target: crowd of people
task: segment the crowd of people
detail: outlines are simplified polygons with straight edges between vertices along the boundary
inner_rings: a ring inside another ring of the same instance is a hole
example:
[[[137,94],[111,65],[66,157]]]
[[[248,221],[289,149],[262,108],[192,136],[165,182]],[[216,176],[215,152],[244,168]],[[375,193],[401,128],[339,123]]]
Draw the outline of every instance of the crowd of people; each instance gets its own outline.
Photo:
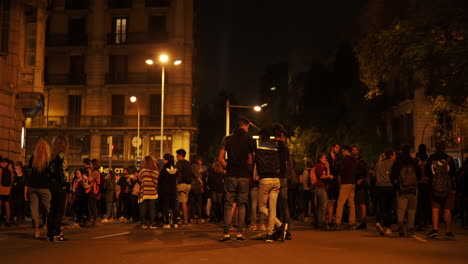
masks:
[[[376,215],[376,231],[383,236],[390,236],[394,230],[402,237],[430,228],[428,238],[439,236],[439,223],[442,217],[446,237],[454,237],[452,226],[452,214],[455,208],[464,226],[466,215],[468,169],[466,165],[459,169],[454,159],[445,153],[443,143],[436,143],[436,153],[428,156],[425,145],[421,145],[413,158],[410,153],[411,148],[407,145],[396,151],[391,150],[385,151],[374,165],[369,165],[364,162],[358,145],[346,146],[333,143],[329,153],[320,153],[315,162],[308,161],[305,170],[296,172],[286,140],[286,132],[282,125],[274,124],[259,131],[259,140],[254,140],[248,132],[250,121],[240,118],[232,134],[223,139],[217,160],[207,167],[200,156],[195,157],[189,163],[184,149],[177,150],[174,156],[168,152],[160,162],[149,156],[144,157],[141,169],[127,168],[120,175],[111,170],[105,174],[98,159],[84,159],[81,167],[71,171],[67,164],[68,140],[63,136],[55,137],[51,144],[42,138],[38,142],[27,166],[0,156],[0,202],[1,220],[6,226],[25,224],[26,215],[31,217],[35,237],[40,237],[42,228],[46,227],[48,241],[65,241],[62,229],[64,215],[73,220],[72,227],[93,227],[96,223],[127,222],[137,222],[140,229],[175,228],[208,222],[223,224],[223,235],[218,239],[222,242],[231,241],[231,231],[236,232],[235,239],[241,242],[247,240],[243,233],[246,229],[265,232],[265,242],[292,239],[291,228],[291,219],[308,222],[320,230],[368,229],[367,214]]]

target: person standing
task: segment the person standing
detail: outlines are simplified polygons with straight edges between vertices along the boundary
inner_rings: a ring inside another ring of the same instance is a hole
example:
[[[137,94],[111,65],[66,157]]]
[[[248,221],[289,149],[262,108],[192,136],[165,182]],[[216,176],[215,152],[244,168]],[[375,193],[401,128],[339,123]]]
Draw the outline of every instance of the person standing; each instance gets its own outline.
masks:
[[[249,122],[246,118],[242,118],[237,121],[235,129],[233,134],[225,137],[221,143],[221,148],[219,152],[218,159],[226,170],[226,176],[224,180],[225,195],[224,212],[224,233],[220,240],[222,242],[227,242],[231,240],[230,235],[230,231],[232,220],[232,208],[234,203],[237,203],[238,209],[238,228],[236,237],[238,241],[245,241],[246,239],[243,235],[245,221],[246,205],[248,201],[249,181],[250,168],[253,163],[253,155],[255,148],[253,140],[248,134]],[[227,161],[224,159],[227,152]]]
[[[317,222],[319,228],[327,229],[327,228],[331,222],[329,223],[326,222],[326,217],[328,202],[328,188],[332,183],[335,176],[330,174],[330,166],[324,153],[320,153],[317,160],[318,162],[311,171],[310,175],[312,184],[315,186],[315,198],[317,205]],[[330,221],[332,219],[329,217]]]
[[[160,203],[162,206],[162,212],[164,216],[165,223],[163,228],[177,228],[178,226],[176,221],[177,209],[177,170],[174,163],[174,156],[166,152],[163,157],[163,162],[164,164],[160,172],[159,179],[159,195]]]
[[[193,176],[192,169],[190,162],[185,159],[186,153],[185,149],[180,149],[176,151],[176,156],[177,160],[176,167],[180,182],[177,186],[178,198],[178,202],[181,204],[183,216],[183,221],[182,225],[189,225],[189,218],[188,205],[189,195],[191,188],[191,184],[193,180]]]
[[[13,183],[12,191],[12,195],[14,203],[15,212],[14,213],[16,217],[16,225],[19,225],[25,222],[25,218],[26,200],[27,200],[26,193],[25,177],[22,163],[19,161],[15,163],[15,170],[16,174]]]
[[[391,150],[386,150],[381,156],[375,167],[376,182],[375,184],[376,202],[377,200],[376,209],[376,228],[378,233],[382,236],[391,234],[392,214],[393,216],[392,211],[394,199],[394,188],[390,176],[392,167],[394,163],[396,158],[396,154]]]
[[[411,148],[408,144],[402,147],[401,154],[397,158],[391,169],[391,177],[392,183],[397,187],[397,220],[399,227],[400,236],[414,235],[414,226],[417,204],[417,183],[420,178],[420,171],[418,165],[410,155],[410,150]],[[407,213],[407,220],[405,225],[405,217]]]
[[[66,193],[65,189],[68,188],[68,165],[67,156],[69,145],[67,137],[63,136],[58,136],[53,139],[52,144],[53,152],[51,164],[51,172],[49,176],[50,185],[49,187],[51,195],[51,200],[48,224],[48,237],[50,242],[59,241],[64,241],[62,230],[61,231],[62,220],[65,213],[66,197]]]
[[[351,156],[350,149],[347,145],[342,147],[343,158],[340,164],[339,169],[339,193],[336,212],[335,225],[338,229],[342,227],[341,223],[343,212],[344,205],[347,200],[349,209],[349,225],[353,227],[356,225],[355,197],[355,187],[357,168],[357,162],[355,158]]]
[[[114,171],[112,170],[111,169],[105,179],[106,183],[105,197],[106,205],[106,213],[105,217],[102,221],[102,223],[107,223],[112,219],[111,217],[117,218],[115,214],[113,214],[114,210],[114,204],[116,204],[117,190],[117,184],[116,175]]]
[[[330,170],[330,174],[336,177],[330,181],[330,183],[327,194],[328,198],[328,206],[327,204],[328,212],[328,223],[330,223],[330,229],[333,224],[331,224],[337,198],[338,198],[338,183],[339,167],[340,161],[339,154],[342,147],[338,144],[334,144],[331,146],[331,150],[329,154],[327,154],[327,160],[329,164]]]
[[[49,215],[51,196],[49,185],[49,181],[51,154],[50,145],[42,138],[40,138],[36,145],[34,153],[30,160],[29,166],[31,170],[31,173],[27,175],[26,179],[27,193],[30,203],[32,220],[36,238],[40,238],[39,218],[41,205],[43,212],[46,216]]]
[[[428,234],[428,238],[434,238],[440,235],[438,231],[439,225],[439,213],[442,208],[446,232],[446,237],[450,238],[454,237],[451,226],[452,219],[451,210],[454,208],[455,202],[456,187],[455,186],[456,168],[454,160],[445,151],[445,142],[436,142],[436,152],[430,156],[426,165],[426,176],[428,176],[432,184],[432,188],[430,197],[432,208],[432,219],[433,229]]]
[[[211,194],[213,204],[212,209],[213,210],[212,219],[211,219],[213,223],[217,223],[221,221],[224,215],[223,211],[224,189],[224,182],[225,172],[221,163],[217,159],[208,170],[207,174],[208,178],[207,183],[207,189]]]
[[[138,200],[140,215],[140,228],[148,228],[153,229],[157,228],[154,222],[156,214],[155,209],[156,200],[158,197],[157,187],[158,185],[158,178],[159,174],[157,166],[153,159],[149,156],[146,156],[143,160],[142,168],[138,176],[138,181],[140,185],[140,191],[138,195]],[[149,225],[146,225],[147,215],[149,209]]]
[[[360,150],[358,145],[354,144],[351,148],[351,152],[352,156],[356,159],[357,164],[356,179],[356,202],[359,206],[361,213],[361,220],[360,224],[355,229],[367,229],[367,225],[366,221],[367,215],[367,210],[369,203],[369,188],[370,184],[367,166],[360,154]]]
[[[3,205],[5,208],[6,226],[11,226],[11,217],[10,196],[14,178],[14,173],[13,175],[12,170],[10,167],[10,160],[1,158],[0,161],[0,212]]]

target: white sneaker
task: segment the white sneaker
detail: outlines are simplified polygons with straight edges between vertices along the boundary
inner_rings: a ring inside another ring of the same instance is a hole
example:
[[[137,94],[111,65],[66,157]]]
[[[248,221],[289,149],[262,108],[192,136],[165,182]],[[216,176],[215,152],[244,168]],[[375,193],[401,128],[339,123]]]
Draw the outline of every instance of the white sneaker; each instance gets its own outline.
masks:
[[[178,224],[174,224],[173,227],[174,228],[178,228]]]
[[[164,227],[162,228],[166,229],[170,229],[170,225],[168,224],[162,226]]]
[[[103,223],[107,223],[110,221],[106,218],[105,218],[100,222]]]

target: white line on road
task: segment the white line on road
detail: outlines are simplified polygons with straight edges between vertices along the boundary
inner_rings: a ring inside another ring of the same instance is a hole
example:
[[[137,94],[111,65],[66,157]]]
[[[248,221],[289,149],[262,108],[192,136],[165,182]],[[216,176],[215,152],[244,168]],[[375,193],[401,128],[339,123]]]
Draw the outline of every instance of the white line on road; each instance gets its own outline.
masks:
[[[99,239],[111,237],[120,236],[130,234],[130,232],[122,232],[124,233],[120,233],[103,236],[91,238],[94,239]]]
[[[422,238],[423,237],[416,236],[418,235],[413,235],[412,237],[417,240],[421,242],[427,242],[427,240]]]

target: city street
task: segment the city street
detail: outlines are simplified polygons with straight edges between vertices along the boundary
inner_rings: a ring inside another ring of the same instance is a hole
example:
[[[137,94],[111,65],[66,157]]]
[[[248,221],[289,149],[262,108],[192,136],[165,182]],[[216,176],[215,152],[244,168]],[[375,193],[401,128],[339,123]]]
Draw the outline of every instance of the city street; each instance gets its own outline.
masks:
[[[263,231],[247,232],[248,241],[242,243],[234,240],[228,243],[217,242],[221,231],[219,226],[211,224],[202,224],[176,229],[137,229],[135,224],[121,223],[117,224],[100,224],[94,228],[65,229],[65,234],[69,241],[50,243],[46,241],[44,235],[38,240],[33,238],[33,233],[30,228],[0,229],[0,249],[1,263],[31,263],[32,261],[40,263],[161,263],[311,263],[423,263],[465,263],[468,258],[468,231],[456,230],[456,240],[448,240],[444,238],[427,241],[423,233],[418,233],[417,238],[400,238],[394,233],[392,237],[385,238],[378,236],[373,228],[363,231],[318,231],[305,226],[297,226],[293,231],[293,240],[268,244],[262,241]]]

